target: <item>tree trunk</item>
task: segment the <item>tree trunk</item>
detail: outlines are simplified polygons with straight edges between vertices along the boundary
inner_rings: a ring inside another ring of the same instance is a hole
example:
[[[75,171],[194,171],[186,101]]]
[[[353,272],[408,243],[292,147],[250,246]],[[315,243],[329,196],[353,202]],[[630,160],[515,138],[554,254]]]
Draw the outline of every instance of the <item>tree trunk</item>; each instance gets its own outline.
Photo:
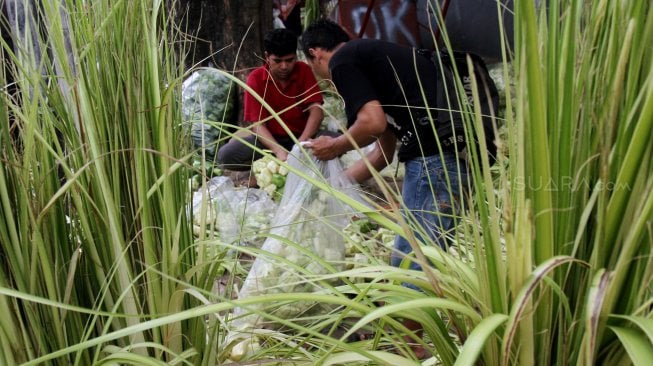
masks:
[[[175,9],[177,22],[180,26],[191,37],[192,45],[186,61],[187,68],[194,66],[207,66],[211,65],[222,69],[234,71],[237,76],[244,78],[251,68],[261,64],[262,50],[262,41],[265,33],[271,29],[273,24],[272,9],[272,2],[268,0],[177,0]]]
[[[262,64],[264,34],[273,28],[272,0],[168,0],[175,6],[167,8],[174,10],[174,16],[179,27],[187,34],[189,41],[185,62],[186,70],[199,66],[212,66],[225,70],[232,71],[235,76],[244,81],[251,70]],[[242,116],[242,103],[243,95],[242,90],[237,94],[235,105],[238,121]]]

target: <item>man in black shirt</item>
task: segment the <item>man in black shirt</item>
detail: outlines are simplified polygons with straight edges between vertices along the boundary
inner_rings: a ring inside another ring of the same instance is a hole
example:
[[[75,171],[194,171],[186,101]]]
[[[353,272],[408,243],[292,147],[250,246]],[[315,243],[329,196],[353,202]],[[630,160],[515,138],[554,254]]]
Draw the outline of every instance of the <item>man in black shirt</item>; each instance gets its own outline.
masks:
[[[375,143],[377,147],[367,156],[374,168],[382,169],[393,159],[395,147],[399,144],[398,159],[407,165],[403,191],[404,208],[411,210],[430,235],[441,247],[446,248],[447,244],[441,229],[450,230],[453,222],[440,225],[444,221],[451,221],[453,202],[460,194],[460,186],[466,187],[466,170],[455,149],[438,144],[437,130],[450,123],[452,116],[447,108],[442,108],[443,90],[439,82],[440,72],[432,61],[411,48],[379,40],[366,39],[350,40],[340,26],[330,20],[319,20],[308,27],[302,37],[302,47],[309,64],[318,76],[332,81],[344,100],[349,133],[338,137],[321,137],[310,141],[308,145],[318,159],[329,160],[339,156],[350,150]],[[372,176],[364,161],[358,161],[346,173],[354,181],[361,182]],[[403,258],[395,255],[392,263],[398,265]],[[411,251],[409,246],[398,250],[406,254]],[[411,204],[413,195],[421,196]]]
[[[430,59],[411,48],[379,40],[365,39],[351,40],[340,26],[330,20],[319,20],[306,28],[301,40],[303,50],[312,69],[320,77],[331,80],[344,100],[349,133],[336,137],[320,137],[309,141],[308,146],[319,160],[331,160],[350,150],[374,143],[376,147],[366,156],[374,169],[381,170],[393,160],[395,148],[399,144],[398,159],[405,164],[406,171],[402,191],[402,206],[406,218],[412,217],[409,222],[416,222],[421,229],[415,231],[417,239],[423,243],[430,240],[445,249],[449,245],[445,235],[455,227],[455,213],[461,193],[467,186],[466,166],[454,148],[445,147],[445,142],[438,143],[438,131],[450,124],[456,118],[447,106],[438,68]],[[391,263],[397,267],[413,250],[410,243],[403,236],[397,236]],[[353,181],[362,182],[372,176],[362,159],[350,167],[346,173]],[[412,261],[410,268],[421,269],[420,265]],[[419,233],[427,233],[427,239]]]

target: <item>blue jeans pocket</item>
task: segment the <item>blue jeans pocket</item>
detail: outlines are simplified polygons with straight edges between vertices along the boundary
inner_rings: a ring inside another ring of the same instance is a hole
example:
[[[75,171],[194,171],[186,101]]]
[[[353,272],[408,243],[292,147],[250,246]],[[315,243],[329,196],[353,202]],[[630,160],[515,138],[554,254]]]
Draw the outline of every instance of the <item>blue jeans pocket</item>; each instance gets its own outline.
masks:
[[[406,161],[404,183],[402,191],[403,205],[402,213],[411,226],[416,226],[415,233],[417,239],[422,243],[426,242],[424,235],[445,250],[452,243],[447,239],[456,223],[455,213],[459,212],[461,187],[467,187],[467,179],[466,168],[463,162],[459,162],[453,154],[444,154],[442,158],[438,155]],[[405,255],[412,252],[412,248],[405,238],[397,235],[394,252],[390,263],[395,266],[399,265]],[[412,263],[410,268],[415,269],[421,268],[418,264]]]

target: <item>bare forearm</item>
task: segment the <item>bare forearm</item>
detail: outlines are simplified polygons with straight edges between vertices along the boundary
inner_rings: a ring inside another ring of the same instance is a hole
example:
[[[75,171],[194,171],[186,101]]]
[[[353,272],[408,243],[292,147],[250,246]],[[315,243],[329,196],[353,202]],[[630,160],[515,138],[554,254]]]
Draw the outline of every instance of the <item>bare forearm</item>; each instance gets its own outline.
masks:
[[[315,136],[319,128],[323,118],[323,112],[318,104],[314,104],[308,108],[309,114],[306,125],[303,131],[298,140],[301,141],[305,141]]]
[[[334,148],[340,156],[348,151],[364,147],[375,142],[378,138],[367,126],[360,124],[355,124],[348,129],[347,133],[337,137],[334,142]]]
[[[263,125],[258,125],[253,128],[253,132],[258,136],[260,142],[268,149],[272,151],[275,155],[279,156],[282,150],[284,150],[282,146],[278,144],[278,143],[274,137],[267,128]]]
[[[360,183],[372,177],[372,170],[380,171],[381,170],[391,163],[394,157],[394,152],[396,144],[396,139],[392,133],[388,132],[383,134],[375,144],[374,149],[368,153],[364,159],[360,159],[349,168],[347,169],[346,173],[349,178],[359,183]]]
[[[356,120],[348,130],[349,136],[344,136],[340,144],[346,149],[345,152],[354,148],[366,146],[376,141],[386,132],[387,126],[386,116],[378,101],[371,101],[362,106],[358,113]]]

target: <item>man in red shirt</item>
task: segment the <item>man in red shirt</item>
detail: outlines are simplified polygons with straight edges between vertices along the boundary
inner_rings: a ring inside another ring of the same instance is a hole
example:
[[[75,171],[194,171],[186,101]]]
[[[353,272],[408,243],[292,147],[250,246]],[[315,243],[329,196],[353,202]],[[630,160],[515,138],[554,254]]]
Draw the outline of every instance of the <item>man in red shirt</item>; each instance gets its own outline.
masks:
[[[310,67],[305,63],[297,60],[297,35],[286,29],[274,29],[264,37],[265,64],[256,69],[248,75],[247,84],[272,110],[278,113],[283,125],[273,117],[268,109],[249,91],[244,92],[244,121],[252,125],[251,131],[241,131],[237,138],[233,138],[218,151],[217,160],[221,167],[232,170],[249,170],[252,162],[262,156],[251,146],[272,151],[278,159],[285,161],[288,153],[296,141],[305,141],[315,136],[323,118],[323,113],[320,106],[323,102],[320,88]],[[290,136],[286,129],[295,137]]]

